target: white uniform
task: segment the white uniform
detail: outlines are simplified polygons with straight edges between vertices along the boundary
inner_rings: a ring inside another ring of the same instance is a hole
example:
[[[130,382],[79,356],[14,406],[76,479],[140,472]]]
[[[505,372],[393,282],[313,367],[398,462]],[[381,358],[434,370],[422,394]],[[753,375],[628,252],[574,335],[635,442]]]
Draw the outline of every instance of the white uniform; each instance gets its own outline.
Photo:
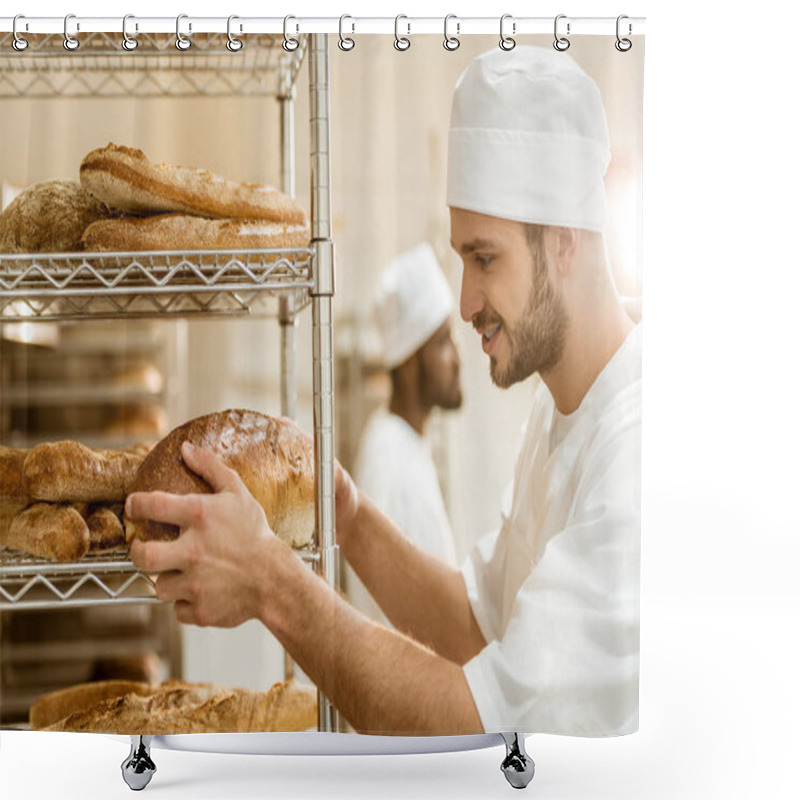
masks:
[[[516,468],[510,511],[502,515],[502,527],[479,541],[462,567],[471,607],[488,645],[463,668],[486,732],[538,732],[590,736],[620,735],[638,730],[640,506],[641,416],[641,326],[637,326],[598,376],[577,410],[568,416],[559,414],[543,381],[538,386]]]
[[[402,418],[387,411],[378,411],[369,421],[362,436],[355,472],[356,483],[397,526],[411,542],[455,567],[457,563],[454,541],[429,444]],[[387,624],[386,619],[352,569],[347,567],[347,591],[353,605],[374,619]]]

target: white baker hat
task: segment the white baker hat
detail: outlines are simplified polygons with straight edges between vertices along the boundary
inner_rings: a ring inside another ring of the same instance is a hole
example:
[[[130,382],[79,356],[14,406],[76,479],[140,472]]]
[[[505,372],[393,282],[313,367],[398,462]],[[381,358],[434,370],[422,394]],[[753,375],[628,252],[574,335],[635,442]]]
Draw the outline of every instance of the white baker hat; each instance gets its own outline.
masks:
[[[390,263],[381,276],[377,293],[375,307],[377,321],[383,345],[384,364],[388,370],[400,365],[424,344],[451,314],[454,306],[452,291],[441,269],[431,246],[427,243],[421,243],[398,256]]]
[[[565,52],[520,45],[510,52],[497,49],[474,58],[455,86],[449,134],[447,205],[516,221],[572,227],[601,231],[607,218],[603,177],[610,158],[607,125],[600,92],[594,81]]]

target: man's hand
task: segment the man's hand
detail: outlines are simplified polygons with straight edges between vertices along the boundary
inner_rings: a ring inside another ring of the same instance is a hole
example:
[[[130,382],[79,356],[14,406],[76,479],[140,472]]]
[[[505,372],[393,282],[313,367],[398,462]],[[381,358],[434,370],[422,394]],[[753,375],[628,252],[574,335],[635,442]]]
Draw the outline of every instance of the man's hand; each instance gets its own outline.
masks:
[[[182,452],[185,464],[208,482],[216,493],[178,496],[162,492],[138,493],[128,496],[125,512],[131,519],[150,519],[179,526],[180,534],[177,540],[169,542],[135,540],[131,547],[131,556],[135,565],[144,572],[159,573],[156,583],[157,597],[166,602],[174,602],[177,621],[205,626],[234,627],[257,615],[264,601],[264,591],[269,582],[270,550],[281,543],[270,529],[263,511],[244,485],[237,473],[228,467],[211,451],[184,442]]]

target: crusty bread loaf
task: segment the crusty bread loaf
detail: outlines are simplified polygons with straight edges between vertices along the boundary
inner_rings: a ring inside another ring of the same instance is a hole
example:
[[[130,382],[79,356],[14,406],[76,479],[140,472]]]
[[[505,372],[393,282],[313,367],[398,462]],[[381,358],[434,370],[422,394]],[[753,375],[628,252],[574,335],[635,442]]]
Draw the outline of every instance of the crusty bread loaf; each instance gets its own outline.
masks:
[[[125,549],[126,544],[124,529],[121,519],[122,509],[121,505],[111,507],[107,506],[90,506],[83,514],[89,533],[89,553],[95,553],[112,552]]]
[[[93,197],[76,180],[53,180],[33,185],[19,195],[0,216],[0,253],[73,252],[82,249],[81,238],[87,225],[110,216],[109,210],[99,201]]]
[[[311,542],[314,528],[314,468],[313,445],[309,437],[289,420],[275,418],[256,412],[237,409],[213,413],[193,420],[174,430],[158,443],[144,460],[130,487],[131,492],[159,490],[177,494],[206,493],[212,491],[205,481],[189,469],[182,460],[181,447],[184,441],[213,450],[226,464],[237,472],[245,485],[262,507],[273,531],[292,547],[303,547]],[[175,539],[179,530],[172,525],[151,521],[133,521],[125,517],[126,539]]]
[[[29,499],[25,491],[23,479],[23,466],[27,454],[26,450],[10,448],[0,445],[0,546],[7,546],[5,542],[8,531],[8,527],[13,517],[28,505]]]
[[[176,212],[214,218],[256,219],[304,225],[308,216],[298,203],[273,187],[230,181],[201,169],[151,162],[140,149],[111,144],[94,150],[85,157],[80,168],[80,178],[83,185],[91,194],[111,208],[127,213],[146,215],[167,212]]]
[[[87,227],[81,243],[86,251],[113,251],[202,250],[273,249],[307,247],[309,242],[310,230],[307,224],[298,224],[257,220],[211,219],[181,214],[163,214],[149,217],[124,217],[100,221]]]
[[[89,551],[90,537],[87,524],[77,509],[70,505],[45,503],[40,502],[31,505],[13,517],[8,527],[3,543],[7,547],[43,558],[64,562],[71,562],[79,560]]]
[[[311,687],[289,682],[275,684],[268,692],[255,692],[242,689],[224,689],[208,684],[190,684],[179,681],[169,681],[157,687],[134,683],[131,690],[115,696],[110,694],[106,687],[96,690],[81,686],[38,699],[30,711],[31,728],[57,731],[100,732],[124,734],[149,734],[156,735],[222,732],[265,732],[305,730],[316,725],[316,691]],[[71,694],[79,695],[81,701],[97,696],[97,702],[80,706]],[[54,714],[66,710],[67,714],[53,722]]]
[[[124,502],[137,469],[144,459],[144,455],[128,451],[112,450],[92,450],[76,441],[66,440],[38,445],[28,453],[23,465],[23,479],[26,492],[33,499],[54,502]]]
[[[82,684],[49,693],[38,698],[31,706],[29,712],[29,721],[32,729],[41,730],[60,721],[72,714],[95,706],[111,698],[116,698],[129,694],[148,695],[152,694],[154,687],[146,683],[122,680],[110,680]]]

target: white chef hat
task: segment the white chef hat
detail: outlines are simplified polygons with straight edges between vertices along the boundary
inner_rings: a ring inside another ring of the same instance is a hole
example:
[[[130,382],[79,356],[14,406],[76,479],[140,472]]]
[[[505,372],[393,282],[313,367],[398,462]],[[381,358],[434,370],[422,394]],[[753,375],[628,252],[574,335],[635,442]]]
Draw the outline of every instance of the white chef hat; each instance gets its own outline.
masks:
[[[474,58],[456,85],[452,109],[449,137],[447,205],[516,221],[573,227],[602,231],[607,213],[603,177],[610,158],[607,125],[600,92],[594,81],[565,52],[520,45],[510,52],[496,49]]]
[[[377,321],[383,344],[384,363],[387,369],[394,369],[416,352],[435,332],[450,315],[454,306],[453,294],[429,243],[422,243],[396,257],[384,271],[380,279],[375,306]]]

